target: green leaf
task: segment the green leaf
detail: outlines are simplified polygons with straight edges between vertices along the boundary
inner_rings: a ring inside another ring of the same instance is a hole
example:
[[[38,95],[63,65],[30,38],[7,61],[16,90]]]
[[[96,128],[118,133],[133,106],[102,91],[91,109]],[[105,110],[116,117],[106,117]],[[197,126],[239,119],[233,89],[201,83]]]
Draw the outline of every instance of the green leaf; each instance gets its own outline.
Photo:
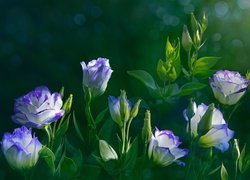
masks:
[[[218,57],[203,57],[201,58],[196,61],[195,60],[194,70],[194,74],[195,72],[196,71],[207,70],[213,67],[217,62],[220,58]]]
[[[216,70],[212,70],[208,69],[210,70],[200,70],[194,71],[194,76],[195,76],[200,79],[206,79],[211,76],[216,72]]]
[[[152,90],[156,90],[157,88],[156,84],[152,76],[147,72],[143,70],[135,70],[131,71],[127,71],[128,74],[133,77],[137,79],[143,83],[146,87]]]
[[[239,161],[239,169],[242,174],[248,170],[250,166],[250,154],[247,154],[246,156],[246,144],[245,144],[240,154]]]
[[[221,180],[228,180],[229,178],[229,176],[225,167],[224,166],[222,162],[221,168],[221,172],[220,170],[221,176]]]
[[[91,180],[98,179],[98,175],[99,176],[101,171],[101,167],[96,165],[86,164],[84,164],[83,167],[83,169],[81,173],[82,173],[81,175],[82,179],[89,179]]]
[[[80,129],[79,129],[75,115],[75,112],[73,112],[73,121],[76,132],[78,136],[83,143],[85,142],[82,134],[81,133]]]
[[[106,108],[98,114],[95,120],[96,124],[98,125],[104,118],[108,110],[108,108]]]
[[[108,118],[101,128],[98,135],[100,139],[110,139],[111,135],[112,137],[112,132],[114,124],[114,120],[113,122],[112,118]]]
[[[77,169],[77,167],[74,161],[71,159],[65,156],[64,157],[62,163],[60,165],[60,176],[66,179],[69,178],[76,177]]]
[[[44,158],[46,163],[47,163],[48,166],[51,170],[54,175],[55,169],[55,157],[54,153],[48,148],[49,147],[43,146],[41,150],[40,149],[39,154],[40,158]]]
[[[67,132],[69,124],[69,120],[71,116],[71,114],[69,114],[69,115],[62,125],[56,130],[55,139],[61,138],[64,134],[65,136],[66,131]]]
[[[175,96],[186,96],[191,94],[195,91],[199,90],[207,86],[207,85],[202,83],[196,82],[189,82],[191,83],[187,83],[182,86],[179,90],[179,91],[172,95]]]
[[[134,167],[136,163],[138,151],[138,138],[136,137],[132,144],[131,145],[131,146],[127,154],[126,154],[124,163],[123,168],[124,168],[126,173],[130,174],[134,169]]]

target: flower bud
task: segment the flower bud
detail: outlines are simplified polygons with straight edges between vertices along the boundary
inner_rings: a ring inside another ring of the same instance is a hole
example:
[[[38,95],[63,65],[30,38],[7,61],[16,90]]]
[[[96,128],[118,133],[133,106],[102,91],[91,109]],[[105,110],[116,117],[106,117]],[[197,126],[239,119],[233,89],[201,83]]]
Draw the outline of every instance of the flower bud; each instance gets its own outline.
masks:
[[[211,128],[212,123],[212,119],[214,110],[214,105],[213,103],[209,105],[208,108],[205,113],[202,117],[198,125],[198,127],[197,131],[199,135],[203,135],[207,133]]]
[[[235,161],[237,161],[239,159],[240,155],[240,151],[238,141],[238,139],[234,139],[234,142],[232,151],[232,155]]]
[[[185,50],[185,51],[189,52],[191,50],[192,46],[193,43],[189,33],[188,29],[186,25],[183,26],[182,41],[182,45]]]
[[[145,144],[147,144],[149,142],[152,135],[151,124],[151,115],[149,110],[147,110],[145,114],[144,123],[142,130],[142,139]]]
[[[196,32],[198,29],[198,23],[193,13],[191,13],[191,26],[193,31]]]
[[[71,93],[70,95],[64,104],[62,109],[66,112],[64,113],[67,114],[70,112],[72,105],[73,100],[73,96]]]
[[[197,49],[201,48],[200,47],[201,41],[200,34],[199,30],[197,30],[194,35],[194,47]]]
[[[177,74],[174,66],[173,66],[171,61],[164,62],[161,60],[159,60],[157,66],[157,73],[160,79],[164,81],[164,82],[169,81],[175,81],[177,78]]]
[[[127,102],[126,92],[123,90],[121,90],[120,99],[120,113],[122,118],[126,123],[129,119],[130,115],[130,109],[132,108],[130,108],[128,103]]]
[[[203,17],[202,15],[201,23],[202,31],[204,32],[206,29],[208,25],[208,19],[206,14],[205,13],[204,11],[203,13]]]
[[[118,157],[116,151],[104,140],[99,140],[99,149],[101,157],[105,162],[113,159],[118,159]]]
[[[130,119],[132,119],[136,117],[138,113],[140,104],[141,102],[141,100],[139,99],[132,109],[130,115]]]

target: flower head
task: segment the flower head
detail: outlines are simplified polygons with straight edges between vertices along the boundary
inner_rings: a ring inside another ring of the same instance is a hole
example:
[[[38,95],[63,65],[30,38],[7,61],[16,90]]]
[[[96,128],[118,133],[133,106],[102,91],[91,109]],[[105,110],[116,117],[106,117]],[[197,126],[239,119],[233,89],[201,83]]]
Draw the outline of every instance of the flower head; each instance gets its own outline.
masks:
[[[27,170],[31,168],[35,165],[38,160],[39,156],[39,152],[42,147],[42,145],[36,137],[32,137],[31,133],[31,129],[28,129],[24,126],[21,127],[14,130],[13,134],[7,133],[5,133],[2,140],[1,145],[2,150],[9,164],[13,169],[22,170]]]
[[[246,78],[242,76],[237,72],[225,70],[221,70],[219,71],[218,71],[209,79],[211,88],[212,88],[215,98],[221,103],[223,104],[230,105],[236,104],[244,94],[248,86],[249,82]]]
[[[56,92],[52,94],[50,92],[48,88],[44,86],[40,86],[42,87],[37,87],[35,90],[30,92],[22,97],[16,99],[14,107],[15,114],[12,116],[12,120],[17,123],[23,125],[27,126],[25,127],[39,128],[51,123],[57,120],[62,116],[63,116],[64,112],[61,108],[63,104],[60,94]]]
[[[96,60],[94,60],[90,61],[86,66],[86,64],[83,60],[81,63],[82,68],[83,72],[83,79],[82,83],[84,88],[89,88],[90,92],[91,92],[93,97],[95,97],[101,95],[105,92],[107,85],[113,71],[110,66],[109,64],[109,60],[105,58],[99,58]]]
[[[205,134],[200,134],[203,135],[199,137],[199,145],[206,148],[210,147],[214,147],[222,151],[222,152],[226,151],[229,147],[228,141],[234,136],[234,131],[230,130],[224,119],[222,114],[218,109],[214,108],[211,117],[211,126]],[[202,118],[206,112],[208,108],[208,106],[202,103],[202,104],[197,107],[195,102],[194,104],[193,102],[194,108],[194,116],[190,119],[191,129],[192,135],[197,138],[199,134],[198,130],[199,124],[200,123]],[[188,119],[184,110],[184,117],[185,117],[187,121]]]
[[[182,143],[179,141],[179,137],[174,135],[172,131],[166,130],[160,131],[156,128],[154,135],[153,133],[149,144],[148,153],[149,159],[152,159],[155,163],[160,165],[163,166],[167,166],[175,162],[181,165],[185,164],[179,160],[178,159],[187,155],[188,153],[188,149],[182,149],[177,147]]]

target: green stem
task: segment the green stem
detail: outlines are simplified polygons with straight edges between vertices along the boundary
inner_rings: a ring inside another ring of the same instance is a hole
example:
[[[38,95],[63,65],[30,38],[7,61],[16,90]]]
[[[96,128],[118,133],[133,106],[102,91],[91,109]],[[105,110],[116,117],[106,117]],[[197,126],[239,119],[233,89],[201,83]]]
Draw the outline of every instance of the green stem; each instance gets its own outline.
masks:
[[[128,121],[128,123],[126,131],[126,142],[125,142],[126,144],[125,148],[126,146],[126,153],[128,151],[129,143],[128,144],[129,140],[129,134],[130,126],[132,121],[131,117]]]
[[[48,139],[48,141],[47,146],[50,147],[51,139],[51,131],[49,130],[49,126],[51,125],[46,125],[44,128],[46,132]],[[50,129],[51,129],[51,128],[50,127]]]

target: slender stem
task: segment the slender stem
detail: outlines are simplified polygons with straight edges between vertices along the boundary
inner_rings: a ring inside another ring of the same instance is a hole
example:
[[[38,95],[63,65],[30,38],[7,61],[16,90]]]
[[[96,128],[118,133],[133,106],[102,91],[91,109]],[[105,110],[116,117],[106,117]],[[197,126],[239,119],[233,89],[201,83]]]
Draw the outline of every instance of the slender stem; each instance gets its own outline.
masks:
[[[130,126],[132,121],[131,117],[128,121],[126,132],[126,153],[128,151],[129,143],[128,144],[129,136]]]
[[[124,154],[124,151],[125,151],[125,126],[122,127],[121,129],[121,135],[122,135],[122,154]],[[124,124],[125,125],[125,124]]]
[[[235,180],[237,180],[238,168],[238,160],[236,160],[235,165]]]
[[[51,139],[51,134],[49,128],[50,125],[46,125],[44,128],[47,134],[48,140],[48,144],[47,142],[48,147],[50,147]]]

